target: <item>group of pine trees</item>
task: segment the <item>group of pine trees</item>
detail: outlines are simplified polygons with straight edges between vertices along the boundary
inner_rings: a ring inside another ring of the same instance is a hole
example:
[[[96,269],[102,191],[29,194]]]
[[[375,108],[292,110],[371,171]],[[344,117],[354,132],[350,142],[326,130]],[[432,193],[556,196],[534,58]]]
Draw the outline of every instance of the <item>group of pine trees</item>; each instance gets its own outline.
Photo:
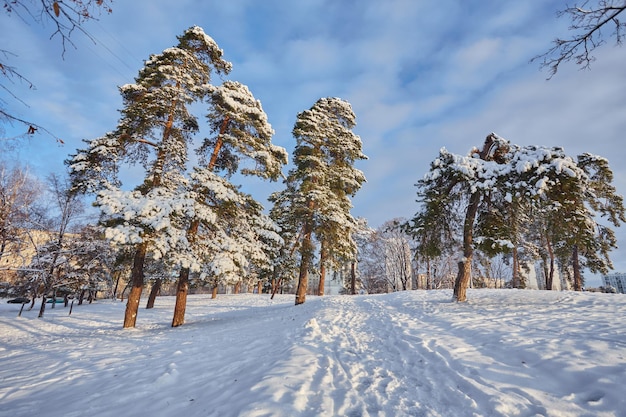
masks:
[[[248,274],[268,275],[279,260],[300,255],[300,287],[296,304],[304,302],[307,272],[312,268],[313,235],[322,247],[321,265],[352,257],[355,248],[351,237],[355,222],[350,213],[350,199],[365,180],[363,173],[352,166],[355,160],[364,158],[359,137],[354,134],[355,116],[347,102],[337,98],[320,99],[312,108],[299,114],[294,129],[297,142],[293,168],[286,180],[286,190],[273,196],[276,205],[271,218],[264,213],[262,205],[232,182],[234,174],[258,176],[263,179],[277,180],[288,158],[285,149],[271,143],[273,131],[261,104],[243,83],[227,80],[220,85],[211,84],[214,75],[225,76],[231,71],[231,63],[223,59],[223,51],[200,27],[191,27],[179,37],[177,45],[149,58],[133,83],[120,87],[124,105],[117,127],[106,135],[86,142],[87,147],[76,152],[68,161],[74,192],[95,193],[95,204],[101,211],[101,223],[109,240],[132,254],[131,290],[127,302],[124,327],[135,327],[140,298],[145,282],[146,260],[159,260],[178,275],[175,310],[171,326],[183,325],[190,274],[206,280],[233,282]],[[212,135],[200,141],[194,139],[200,128],[198,116],[192,112],[198,102],[207,105],[206,119]],[[128,184],[122,184],[120,172],[130,166],[143,168],[143,180],[130,189]]]
[[[430,166],[430,170],[417,184],[421,209],[405,226],[417,242],[416,256],[426,260],[437,257],[454,244],[454,239],[460,236],[461,255],[454,290],[454,299],[464,302],[471,277],[471,267],[475,248],[490,256],[507,253],[512,260],[512,287],[522,288],[521,263],[540,259],[544,265],[547,289],[551,289],[555,270],[571,273],[574,289],[581,290],[583,285],[581,269],[585,268],[592,272],[607,273],[612,267],[608,252],[617,247],[615,235],[607,223],[616,227],[626,220],[622,196],[618,195],[612,183],[613,175],[605,158],[585,153],[575,159],[566,155],[563,149],[532,146],[519,147],[494,134],[489,134],[481,148],[474,148],[468,156],[455,155],[443,149]],[[604,224],[595,220],[597,216],[604,218]]]

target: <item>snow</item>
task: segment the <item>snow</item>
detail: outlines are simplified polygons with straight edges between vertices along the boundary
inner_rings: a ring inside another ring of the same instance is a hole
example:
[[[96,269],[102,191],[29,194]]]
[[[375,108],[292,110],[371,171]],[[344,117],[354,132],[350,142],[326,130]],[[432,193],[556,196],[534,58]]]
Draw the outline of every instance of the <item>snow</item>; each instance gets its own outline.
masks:
[[[159,297],[153,310],[139,310],[137,329],[121,329],[125,303],[106,300],[74,307],[71,317],[61,305],[47,310],[44,319],[37,319],[37,308],[16,317],[20,306],[0,302],[0,416],[28,416],[43,413],[48,417],[141,415],[160,416],[525,416],[626,416],[626,321],[626,296],[619,294],[580,293],[521,290],[469,290],[467,303],[452,303],[450,291],[411,291],[380,295],[308,297],[305,304],[294,307],[294,295],[278,295],[272,302],[266,294],[219,295],[214,301],[205,295],[189,296],[185,326],[170,328],[174,297]]]

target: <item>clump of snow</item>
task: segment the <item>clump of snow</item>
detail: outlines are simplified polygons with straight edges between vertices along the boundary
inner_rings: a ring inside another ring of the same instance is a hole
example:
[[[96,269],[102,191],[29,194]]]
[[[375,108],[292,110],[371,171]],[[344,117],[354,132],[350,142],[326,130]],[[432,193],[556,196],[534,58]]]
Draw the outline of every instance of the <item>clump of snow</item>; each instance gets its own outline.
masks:
[[[17,317],[20,305],[0,303],[0,416],[31,416],[44,409],[47,417],[103,416],[107,415],[198,416],[407,416],[619,416],[626,408],[626,321],[626,295],[518,290],[472,290],[469,303],[451,303],[451,291],[413,291],[374,296],[308,297],[305,305],[293,306],[293,295],[277,295],[272,301],[267,294],[221,295],[215,300],[199,295],[189,297],[185,325],[174,329],[169,326],[175,297],[159,297],[153,310],[140,310],[136,330],[122,330],[125,303],[102,300],[90,305],[75,306],[70,317],[62,306],[48,311],[44,319],[38,319],[36,308]]]

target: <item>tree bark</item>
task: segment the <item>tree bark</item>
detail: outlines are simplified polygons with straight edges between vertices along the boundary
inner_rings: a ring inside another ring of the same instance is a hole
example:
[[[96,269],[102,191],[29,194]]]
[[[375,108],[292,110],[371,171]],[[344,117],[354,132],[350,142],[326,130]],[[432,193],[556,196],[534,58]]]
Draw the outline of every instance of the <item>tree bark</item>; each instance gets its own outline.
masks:
[[[161,278],[157,278],[152,286],[147,303],[146,308],[147,309],[152,309],[154,306],[156,298],[159,293],[161,289],[162,284],[162,280]]]
[[[174,313],[172,323],[172,327],[177,327],[185,323],[184,322],[189,283],[189,274],[190,272],[188,268],[183,268],[180,272],[178,281],[177,286],[176,299]]]
[[[308,275],[313,255],[312,232],[313,234],[313,212],[314,204],[313,200],[308,202],[309,214],[304,224],[303,233],[303,241],[300,248],[301,258],[298,282],[296,293],[295,305],[303,304],[306,299],[306,295],[308,287]]]
[[[356,262],[354,261],[352,261],[351,266],[351,293],[352,295],[356,295]]]
[[[189,283],[189,276],[190,272],[189,268],[181,268],[179,275],[177,286],[176,299],[172,323],[172,327],[177,327],[183,324],[184,320]],[[187,231],[187,238],[189,242],[194,242],[200,225],[199,220],[195,219],[191,223]]]
[[[521,288],[519,261],[517,247],[513,247],[512,252],[512,263],[513,261],[512,270],[512,287],[515,288]]]
[[[551,243],[549,239],[547,239],[547,247],[549,255],[550,262],[548,274],[546,282],[546,290],[552,290],[553,288],[553,282],[555,266],[555,257],[553,249]]]
[[[136,320],[142,291],[144,284],[144,277],[143,268],[147,250],[148,243],[144,241],[138,245],[135,253],[131,275],[132,286],[127,300],[123,328],[134,328],[136,324]]]
[[[470,200],[465,217],[463,231],[463,259],[458,262],[458,272],[454,289],[454,299],[458,302],[463,302],[467,300],[466,292],[470,282],[471,276],[471,266],[473,255],[473,230],[475,218],[477,213],[481,196],[477,191],[471,195]]]
[[[215,285],[212,289],[212,297],[210,298],[214,299],[217,298],[218,292],[218,285]]]
[[[322,241],[322,247],[320,253],[320,275],[318,289],[318,296],[323,296],[325,292],[325,285],[326,267],[327,252],[324,244]]]
[[[257,292],[259,295],[262,294],[262,290],[263,286],[262,287],[262,282],[260,279],[257,283]]]
[[[582,291],[583,287],[582,276],[581,276],[579,260],[578,245],[575,244],[573,247],[572,261],[573,269],[574,287],[574,291]]]

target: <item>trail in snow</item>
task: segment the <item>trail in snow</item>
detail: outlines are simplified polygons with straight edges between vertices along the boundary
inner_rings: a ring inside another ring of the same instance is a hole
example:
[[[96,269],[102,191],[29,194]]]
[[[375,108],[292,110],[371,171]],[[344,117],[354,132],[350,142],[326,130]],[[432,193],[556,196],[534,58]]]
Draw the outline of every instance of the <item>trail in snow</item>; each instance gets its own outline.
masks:
[[[452,303],[450,291],[415,291],[376,296],[310,297],[303,306],[293,306],[293,296],[278,296],[273,302],[265,295],[220,296],[216,301],[203,296],[190,296],[185,326],[169,328],[174,299],[160,296],[154,310],[140,310],[137,330],[121,330],[124,303],[104,301],[76,308],[70,317],[64,309],[47,310],[45,319],[36,319],[36,310],[15,318],[19,306],[0,304],[0,416],[29,416],[43,409],[48,417],[140,415],[163,416],[459,416],[626,416],[626,399],[622,392],[626,382],[626,297],[622,295],[508,290],[473,290],[468,303]]]

